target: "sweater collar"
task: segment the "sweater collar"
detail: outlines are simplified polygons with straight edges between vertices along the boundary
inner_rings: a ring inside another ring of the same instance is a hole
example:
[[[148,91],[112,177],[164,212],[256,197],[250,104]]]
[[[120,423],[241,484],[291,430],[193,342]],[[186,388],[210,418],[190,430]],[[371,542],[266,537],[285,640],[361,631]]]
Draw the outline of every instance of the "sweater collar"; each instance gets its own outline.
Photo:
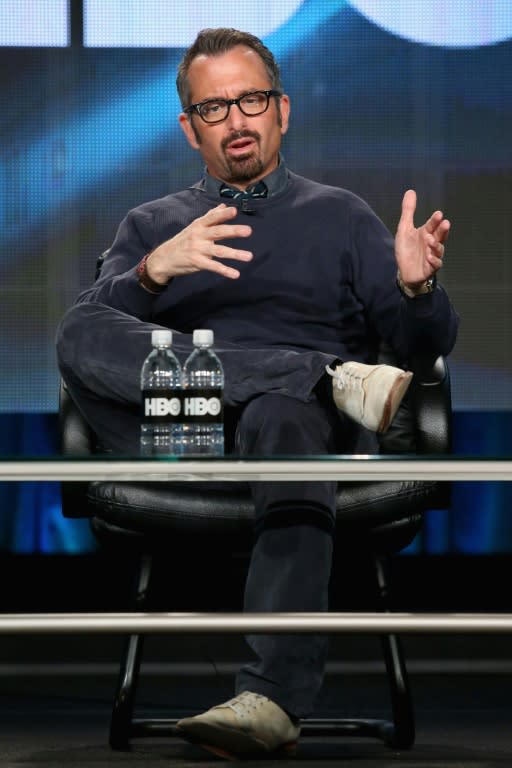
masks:
[[[282,191],[286,187],[288,180],[288,174],[286,166],[281,157],[277,168],[265,177],[263,178],[268,190],[267,196],[271,197]],[[225,185],[223,181],[217,179],[209,174],[205,167],[204,175],[198,186],[206,192],[210,197],[221,197],[220,192],[221,188]]]

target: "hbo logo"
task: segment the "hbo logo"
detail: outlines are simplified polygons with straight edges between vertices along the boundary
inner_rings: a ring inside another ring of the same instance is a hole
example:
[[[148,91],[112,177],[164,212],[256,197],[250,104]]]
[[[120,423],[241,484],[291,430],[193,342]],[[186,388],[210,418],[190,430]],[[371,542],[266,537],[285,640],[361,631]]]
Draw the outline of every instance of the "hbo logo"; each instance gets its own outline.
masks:
[[[179,398],[152,397],[154,398],[145,398],[144,405],[144,411],[146,416],[176,416],[180,414],[181,408],[181,403]]]
[[[215,397],[200,397],[185,397],[184,402],[184,416],[216,416],[220,414],[221,410],[221,402],[219,398]]]

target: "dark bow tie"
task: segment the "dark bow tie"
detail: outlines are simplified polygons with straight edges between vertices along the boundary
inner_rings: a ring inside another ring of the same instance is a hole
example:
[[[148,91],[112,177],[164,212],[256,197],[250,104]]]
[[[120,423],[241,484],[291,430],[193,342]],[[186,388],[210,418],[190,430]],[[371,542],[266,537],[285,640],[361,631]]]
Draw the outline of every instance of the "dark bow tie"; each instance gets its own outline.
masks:
[[[234,199],[245,200],[251,198],[266,198],[268,194],[268,190],[266,184],[261,180],[255,184],[250,186],[244,191],[230,187],[226,184],[223,184],[220,189],[220,196],[226,197]]]

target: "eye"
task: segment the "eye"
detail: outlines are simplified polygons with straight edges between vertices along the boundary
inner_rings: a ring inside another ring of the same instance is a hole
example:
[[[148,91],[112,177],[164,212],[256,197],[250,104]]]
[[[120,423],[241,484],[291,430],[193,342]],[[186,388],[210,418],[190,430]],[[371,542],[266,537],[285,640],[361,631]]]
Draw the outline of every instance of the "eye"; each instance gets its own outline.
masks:
[[[209,101],[201,104],[201,114],[207,117],[217,115],[225,109],[225,102],[221,101]]]
[[[244,105],[251,106],[257,106],[261,105],[264,101],[266,97],[262,93],[259,92],[255,93],[248,94],[243,97],[242,101]]]

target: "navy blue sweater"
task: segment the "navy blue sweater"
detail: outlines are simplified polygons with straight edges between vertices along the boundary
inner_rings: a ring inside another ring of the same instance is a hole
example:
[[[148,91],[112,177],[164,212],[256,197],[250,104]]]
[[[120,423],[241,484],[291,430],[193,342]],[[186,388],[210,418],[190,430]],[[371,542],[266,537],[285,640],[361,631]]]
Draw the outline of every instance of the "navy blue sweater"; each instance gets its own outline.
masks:
[[[130,211],[121,223],[98,282],[79,296],[79,302],[98,302],[185,333],[201,327],[213,328],[216,337],[248,346],[325,351],[346,360],[368,361],[375,335],[391,343],[402,362],[415,347],[445,355],[451,351],[456,337],[458,318],[443,288],[438,284],[433,293],[410,299],[403,296],[396,285],[396,266],[392,235],[367,204],[349,191],[316,183],[288,171],[288,183],[283,190],[267,198],[250,200],[254,215],[239,214],[235,221],[251,225],[253,232],[250,238],[226,241],[227,245],[251,250],[255,256],[250,263],[232,262],[242,275],[233,281],[207,271],[174,278],[164,292],[154,296],[139,286],[135,270],[142,257],[219,203],[200,183],[186,190],[140,206]]]

